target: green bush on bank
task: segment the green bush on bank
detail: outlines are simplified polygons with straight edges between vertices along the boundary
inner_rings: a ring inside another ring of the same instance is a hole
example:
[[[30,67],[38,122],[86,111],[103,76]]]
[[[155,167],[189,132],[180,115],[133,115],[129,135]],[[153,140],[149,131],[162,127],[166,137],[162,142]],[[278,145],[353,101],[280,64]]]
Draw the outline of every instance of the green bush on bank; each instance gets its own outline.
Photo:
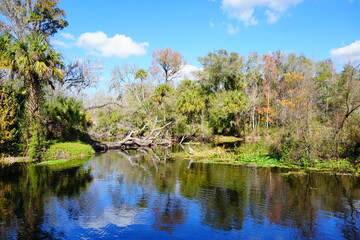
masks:
[[[43,157],[43,160],[47,161],[51,160],[70,159],[80,159],[94,155],[95,152],[90,145],[79,142],[61,142],[59,143],[54,143],[49,145]]]

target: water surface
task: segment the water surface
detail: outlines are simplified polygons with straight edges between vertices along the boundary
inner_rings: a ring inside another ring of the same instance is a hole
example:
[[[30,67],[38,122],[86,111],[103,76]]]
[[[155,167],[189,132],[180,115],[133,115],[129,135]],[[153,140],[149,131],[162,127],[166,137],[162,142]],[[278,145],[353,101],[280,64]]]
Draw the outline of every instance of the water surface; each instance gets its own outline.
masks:
[[[64,164],[50,167],[27,165],[23,165],[0,168],[0,239],[360,239],[360,179],[349,176],[338,176],[314,173],[304,176],[285,176],[280,168],[253,168],[212,164],[204,164],[183,160],[173,160],[166,157],[166,151],[159,149],[156,154],[149,150],[107,153],[99,155],[87,161],[77,162],[71,165]]]

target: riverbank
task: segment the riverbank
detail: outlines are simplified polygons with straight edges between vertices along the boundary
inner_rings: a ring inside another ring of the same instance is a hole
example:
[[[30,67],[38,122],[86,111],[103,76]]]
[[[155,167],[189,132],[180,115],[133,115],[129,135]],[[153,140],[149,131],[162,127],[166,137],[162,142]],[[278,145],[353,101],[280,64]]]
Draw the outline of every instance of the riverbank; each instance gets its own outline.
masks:
[[[79,142],[49,142],[47,146],[46,150],[39,164],[43,165],[47,164],[51,165],[59,163],[63,163],[70,160],[77,160],[91,157],[96,153],[90,145]],[[36,162],[36,160],[28,157],[8,157],[0,159],[0,165],[10,165],[16,163],[27,163]]]
[[[308,172],[313,171],[342,175],[346,174],[349,175],[360,176],[360,166],[349,162],[343,159],[326,161],[322,160],[314,160],[306,166],[298,164],[284,162],[274,156],[271,156],[266,146],[261,142],[249,142],[233,149],[227,149],[224,147],[211,147],[203,145],[196,145],[188,144],[184,145],[184,151],[170,154],[172,158],[179,159],[193,160],[195,162],[209,163],[226,164],[247,166],[254,167],[278,167],[290,169],[293,174]]]

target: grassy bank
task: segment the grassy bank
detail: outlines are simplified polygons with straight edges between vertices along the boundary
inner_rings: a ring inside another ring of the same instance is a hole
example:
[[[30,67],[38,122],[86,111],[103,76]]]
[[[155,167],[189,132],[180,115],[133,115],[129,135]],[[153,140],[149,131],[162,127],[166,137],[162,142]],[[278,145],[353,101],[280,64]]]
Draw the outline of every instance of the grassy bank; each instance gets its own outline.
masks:
[[[59,143],[54,143],[49,145],[43,157],[43,161],[57,161],[62,160],[81,159],[93,156],[95,152],[90,145],[79,142],[63,142]]]
[[[340,174],[345,174],[360,175],[360,165],[353,164],[345,160],[331,160],[327,161],[321,160],[314,160],[305,166],[300,163],[283,161],[275,156],[270,155],[269,147],[263,142],[248,142],[238,147],[230,150],[222,147],[210,147],[191,145],[185,147],[184,152],[173,153],[172,158],[193,160],[198,162],[227,164],[262,167],[277,167],[293,169],[294,173],[299,172],[316,171]]]
[[[36,166],[47,166],[50,170],[57,171],[70,168],[79,167],[83,165],[89,160],[91,156],[80,159],[68,159],[52,160],[41,162],[36,164]]]
[[[91,157],[95,154],[95,152],[90,145],[85,144],[80,142],[52,142],[48,144],[46,150],[42,157],[42,161],[38,164],[45,164],[51,165],[63,163],[67,162],[69,160],[79,160]],[[8,165],[16,163],[30,163],[36,161],[36,160],[29,157],[8,157],[0,159],[0,164],[4,165]]]

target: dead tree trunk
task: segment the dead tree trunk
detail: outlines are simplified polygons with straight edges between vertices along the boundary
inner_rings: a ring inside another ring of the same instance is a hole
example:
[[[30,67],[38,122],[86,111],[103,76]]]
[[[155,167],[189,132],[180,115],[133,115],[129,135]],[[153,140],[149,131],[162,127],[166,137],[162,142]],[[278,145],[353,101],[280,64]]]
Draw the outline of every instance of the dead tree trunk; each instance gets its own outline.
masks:
[[[170,122],[161,127],[155,128],[156,123],[157,125],[157,121],[156,119],[152,129],[150,130],[148,134],[141,136],[136,136],[138,137],[133,136],[135,135],[142,132],[147,128],[147,123],[142,129],[134,131],[132,129],[123,139],[117,142],[103,143],[101,144],[107,149],[105,150],[118,149],[134,149],[142,147],[150,147],[160,145],[164,146],[168,146],[172,144],[172,141],[169,139],[159,139],[159,137],[163,132],[166,128],[172,124],[172,122]]]

